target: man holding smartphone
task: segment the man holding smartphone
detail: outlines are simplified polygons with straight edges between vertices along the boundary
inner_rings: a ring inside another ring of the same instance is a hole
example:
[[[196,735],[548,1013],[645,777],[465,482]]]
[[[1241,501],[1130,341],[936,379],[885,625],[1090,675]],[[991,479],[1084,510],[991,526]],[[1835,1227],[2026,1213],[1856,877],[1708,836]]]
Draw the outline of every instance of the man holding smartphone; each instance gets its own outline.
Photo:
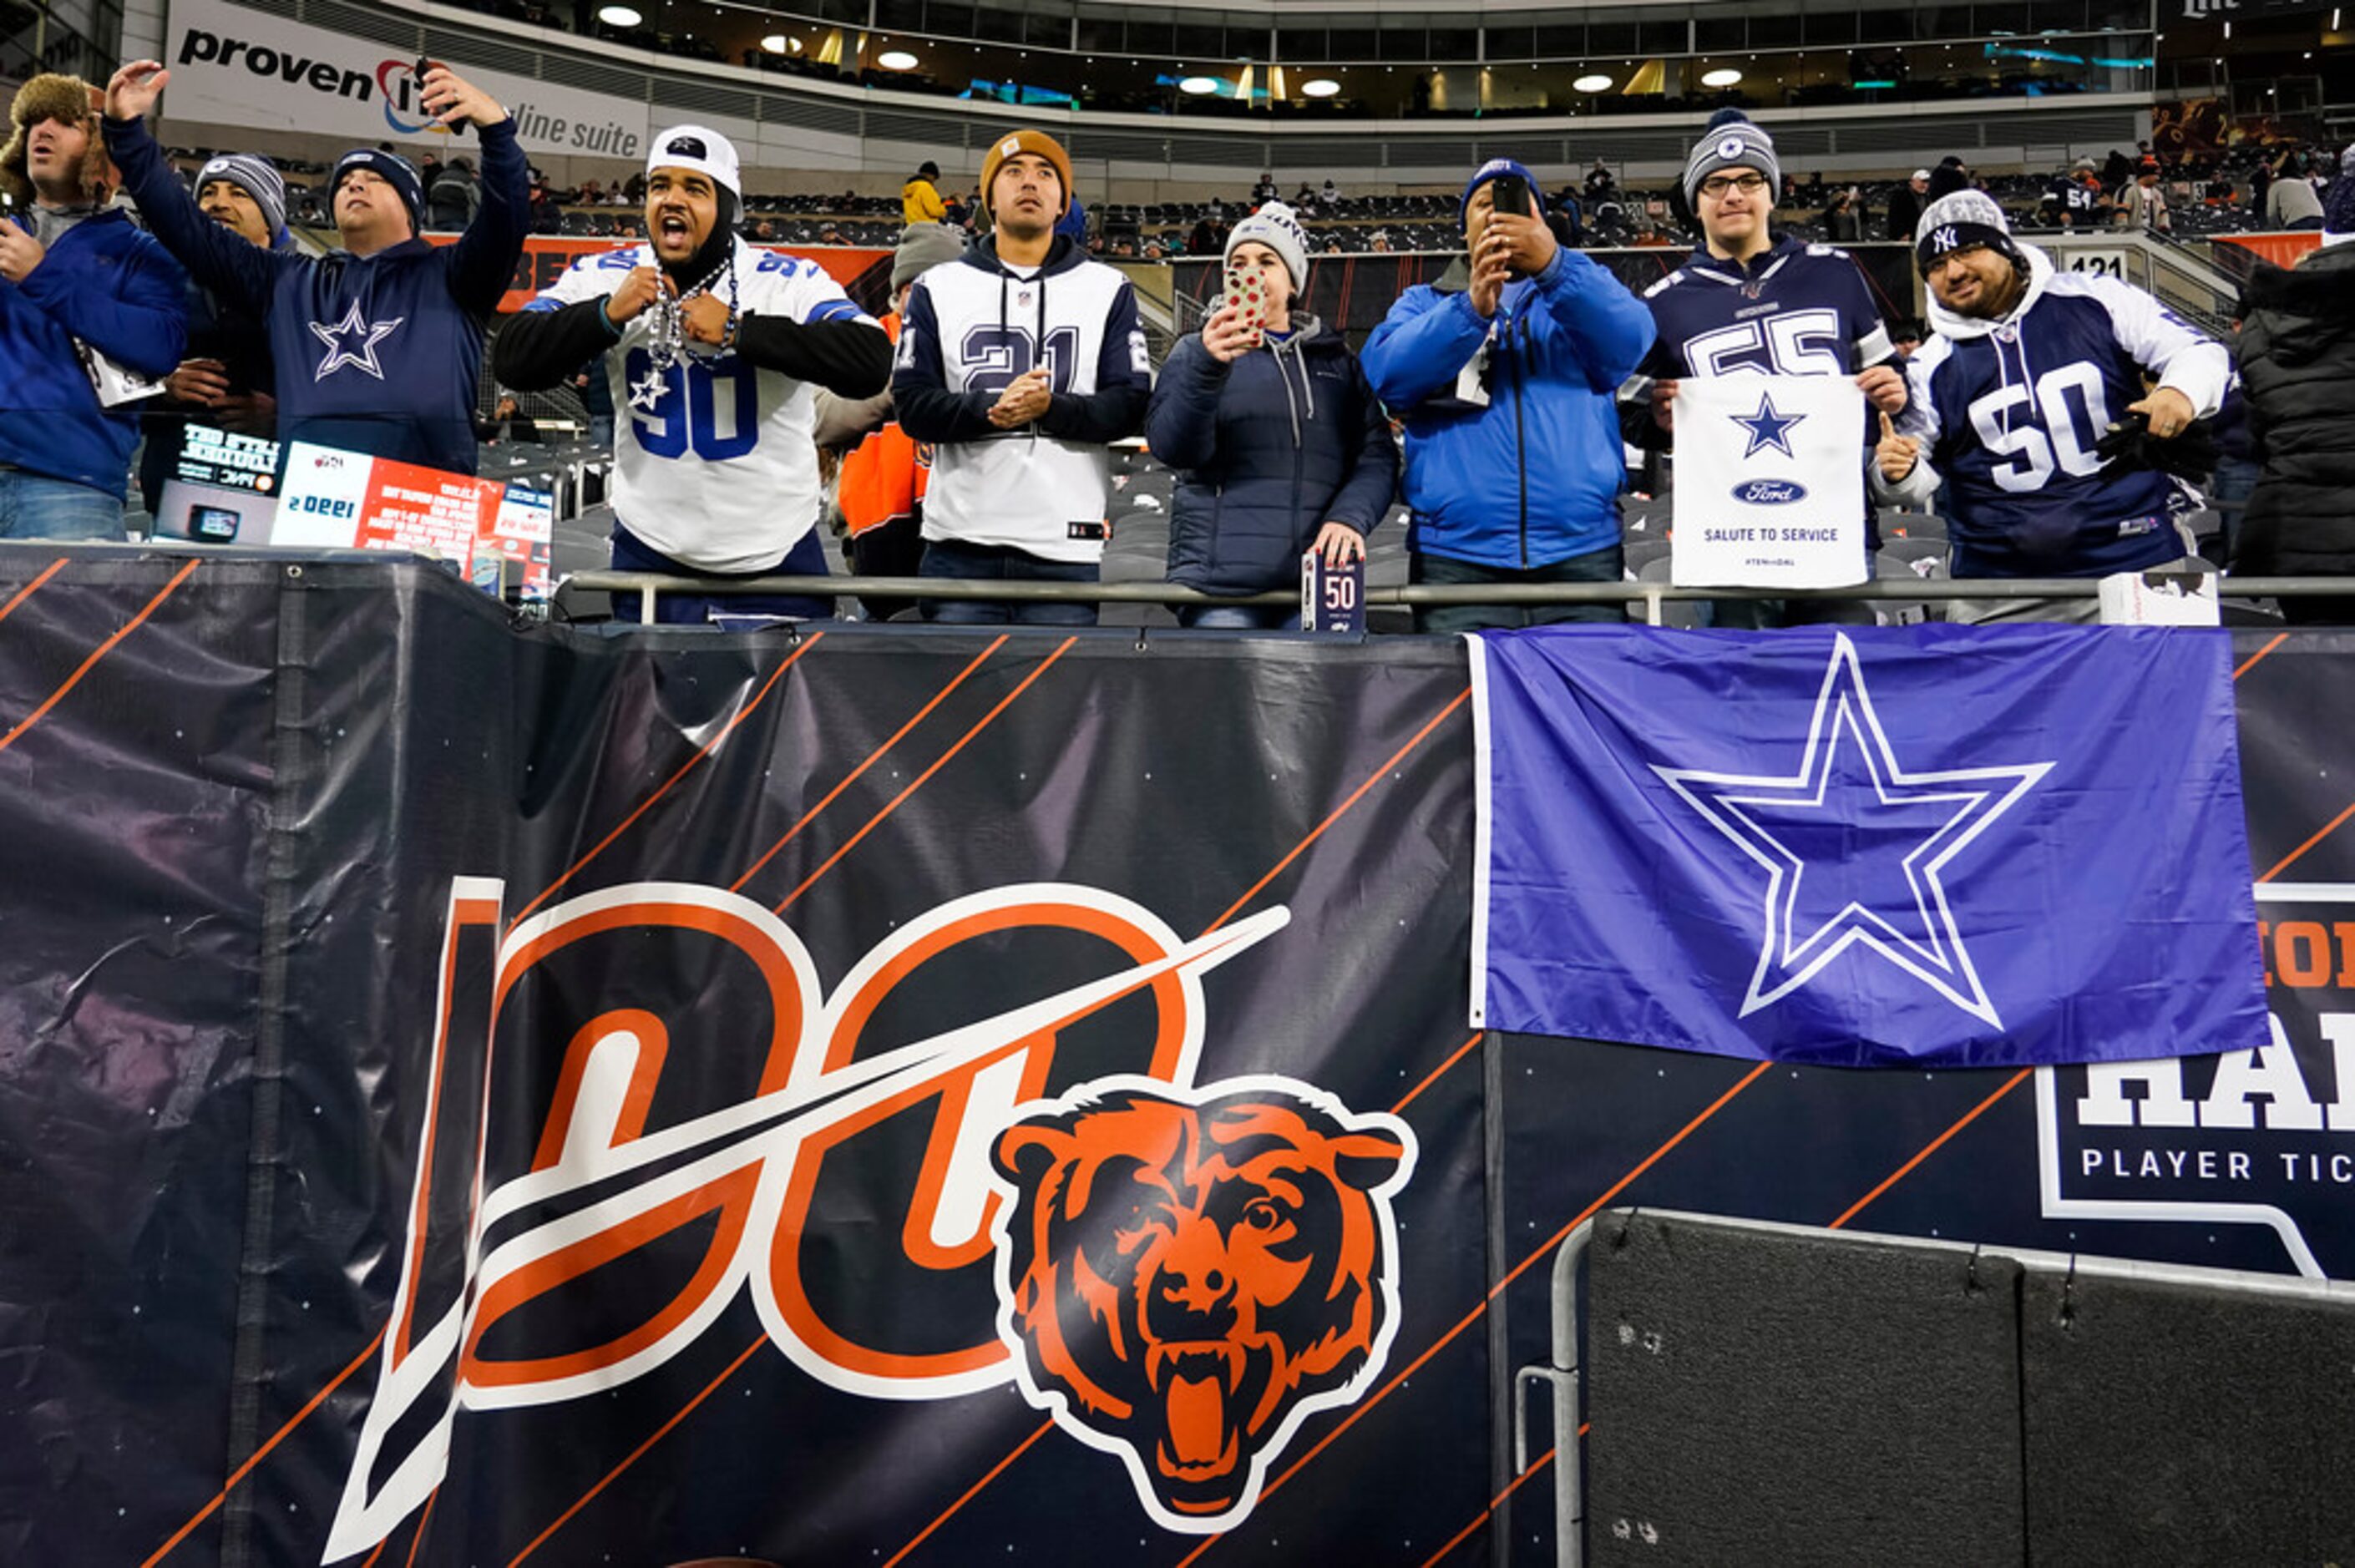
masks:
[[[473,420],[487,322],[506,292],[526,238],[527,174],[513,120],[488,94],[438,63],[423,73],[421,108],[441,126],[473,125],[481,137],[485,201],[476,221],[451,246],[431,246],[417,234],[425,193],[414,168],[390,151],[359,147],[342,155],[327,180],[327,196],[344,249],[322,258],[258,248],[204,216],[144,123],[170,76],[157,60],[138,60],[119,69],[107,85],[104,143],[155,237],[217,298],[265,322],[272,350],[280,437],[471,475],[478,464]]]
[[[1585,256],[1560,248],[1543,219],[1530,171],[1510,159],[1487,163],[1468,181],[1459,207],[1468,254],[1435,283],[1407,290],[1367,342],[1362,365],[1376,393],[1406,427],[1404,493],[1411,509],[1410,581],[1434,585],[1618,582],[1623,573],[1617,498],[1625,466],[1613,396],[1654,342],[1652,317],[1624,285]],[[1417,609],[1418,630],[1439,632],[1623,618],[1617,603],[1534,606],[1465,605]]]

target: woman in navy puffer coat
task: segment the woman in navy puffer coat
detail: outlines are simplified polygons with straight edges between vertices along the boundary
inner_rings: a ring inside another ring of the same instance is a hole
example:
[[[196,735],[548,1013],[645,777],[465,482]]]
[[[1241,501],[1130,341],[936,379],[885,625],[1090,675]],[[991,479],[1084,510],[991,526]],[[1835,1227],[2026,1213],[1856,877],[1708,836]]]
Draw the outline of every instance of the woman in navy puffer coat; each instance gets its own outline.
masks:
[[[1353,353],[1338,333],[1290,308],[1305,283],[1305,240],[1288,208],[1271,202],[1234,228],[1227,247],[1230,262],[1257,272],[1269,298],[1266,328],[1258,343],[1226,303],[1172,352],[1154,389],[1145,425],[1149,450],[1179,478],[1172,505],[1168,580],[1211,595],[1236,596],[1296,586],[1302,555],[1313,546],[1335,566],[1363,557],[1366,536],[1386,514],[1394,493],[1399,459],[1388,425]],[[1187,627],[1269,629],[1296,622],[1297,611],[1275,607],[1185,606],[1178,617]]]

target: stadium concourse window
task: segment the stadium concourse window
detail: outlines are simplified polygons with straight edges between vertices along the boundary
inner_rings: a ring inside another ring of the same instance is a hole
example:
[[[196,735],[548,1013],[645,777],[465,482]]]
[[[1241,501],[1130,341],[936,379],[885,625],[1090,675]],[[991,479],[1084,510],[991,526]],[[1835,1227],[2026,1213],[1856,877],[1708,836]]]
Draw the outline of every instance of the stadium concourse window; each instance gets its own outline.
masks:
[[[1157,7],[1091,0],[785,0],[721,6],[701,0],[636,0],[629,27],[598,18],[606,6],[570,5],[591,33],[657,51],[901,91],[1062,108],[1216,118],[1260,115],[1415,117],[1686,113],[1721,107],[1817,107],[2147,90],[2155,85],[2153,0],[1987,0],[1983,3],[1911,5],[1899,0],[1710,0],[1534,8],[1313,13],[1284,6]],[[476,0],[505,15],[548,0]]]

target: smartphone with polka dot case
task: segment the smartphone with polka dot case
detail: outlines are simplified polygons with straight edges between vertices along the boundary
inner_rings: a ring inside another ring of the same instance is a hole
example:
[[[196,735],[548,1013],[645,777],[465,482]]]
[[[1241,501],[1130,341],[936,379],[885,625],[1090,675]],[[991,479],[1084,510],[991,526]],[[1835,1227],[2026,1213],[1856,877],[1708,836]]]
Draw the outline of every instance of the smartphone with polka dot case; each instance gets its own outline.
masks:
[[[1264,287],[1255,269],[1229,263],[1225,272],[1223,302],[1239,312],[1239,323],[1250,332],[1252,347],[1261,344],[1269,303]]]

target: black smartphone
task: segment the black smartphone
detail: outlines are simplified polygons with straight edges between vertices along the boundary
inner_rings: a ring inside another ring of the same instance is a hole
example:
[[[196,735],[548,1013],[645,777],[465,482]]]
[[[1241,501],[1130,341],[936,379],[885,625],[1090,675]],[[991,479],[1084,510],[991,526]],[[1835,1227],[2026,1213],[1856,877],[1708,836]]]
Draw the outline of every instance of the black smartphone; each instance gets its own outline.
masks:
[[[236,510],[216,506],[197,505],[192,508],[189,518],[190,535],[193,538],[213,542],[227,543],[236,540],[241,518]]]
[[[1530,216],[1531,194],[1528,181],[1522,175],[1507,174],[1498,175],[1491,183],[1493,208],[1496,212],[1525,217]]]

